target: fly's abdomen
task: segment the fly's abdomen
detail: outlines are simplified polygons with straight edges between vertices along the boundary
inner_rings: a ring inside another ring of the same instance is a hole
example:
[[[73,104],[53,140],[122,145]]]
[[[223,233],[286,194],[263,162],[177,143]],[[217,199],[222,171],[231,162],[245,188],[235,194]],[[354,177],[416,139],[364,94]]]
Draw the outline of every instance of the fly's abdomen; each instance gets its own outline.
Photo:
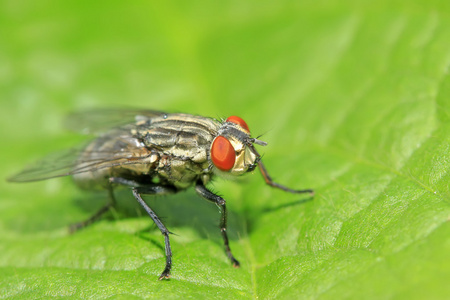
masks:
[[[114,131],[106,135],[96,139],[89,144],[81,154],[75,167],[77,173],[73,175],[74,180],[82,189],[103,189],[108,186],[110,177],[118,177],[130,179],[143,178],[147,181],[152,179],[152,175],[159,160],[159,156],[157,152],[153,152],[143,145],[143,143],[138,139],[123,131]]]

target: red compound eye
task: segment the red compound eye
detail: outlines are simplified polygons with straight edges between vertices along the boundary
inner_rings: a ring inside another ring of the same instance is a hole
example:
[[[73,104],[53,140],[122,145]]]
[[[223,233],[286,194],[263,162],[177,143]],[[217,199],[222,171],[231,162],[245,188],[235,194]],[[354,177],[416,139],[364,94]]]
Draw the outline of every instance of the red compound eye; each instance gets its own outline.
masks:
[[[226,122],[229,122],[234,123],[240,126],[245,129],[249,132],[250,132],[249,128],[245,121],[241,118],[237,116],[231,116],[226,119]]]
[[[235,160],[235,155],[236,157],[235,151],[232,145],[229,140],[222,136],[217,136],[213,142],[211,148],[211,159],[214,165],[219,169],[223,171],[229,171],[234,166]]]

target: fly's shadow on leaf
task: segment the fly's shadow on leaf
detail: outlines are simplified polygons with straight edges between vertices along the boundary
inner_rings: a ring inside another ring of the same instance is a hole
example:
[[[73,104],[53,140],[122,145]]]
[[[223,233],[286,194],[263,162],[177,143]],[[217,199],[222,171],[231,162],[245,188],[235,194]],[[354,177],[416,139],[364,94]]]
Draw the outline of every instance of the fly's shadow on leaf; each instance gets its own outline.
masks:
[[[284,208],[293,207],[304,204],[310,202],[314,200],[314,198],[312,195],[311,197],[294,201],[287,203],[280,204],[275,206],[267,207],[266,207],[261,210],[262,213],[267,213],[277,211]]]
[[[114,190],[114,196],[116,200],[116,205],[112,209],[115,213],[109,212],[105,213],[99,220],[105,220],[113,221],[117,218],[124,218],[137,217],[141,216],[140,209],[138,204],[127,190]],[[99,191],[95,192],[86,192],[72,200],[75,207],[76,206],[88,215],[92,215],[101,207],[107,204],[110,200],[108,195],[106,191]],[[76,220],[79,221],[85,221],[83,220]]]
[[[251,214],[248,214],[246,220],[246,228],[247,234],[249,234],[253,231],[255,222],[256,219],[262,214],[275,212],[284,209],[289,208],[293,208],[310,202],[314,200],[314,196],[312,196],[305,199],[301,199],[294,201],[273,206],[266,206],[252,211]]]
[[[163,241],[158,241],[153,238],[148,237],[143,234],[145,232],[142,230],[138,232],[139,239],[140,237],[141,239],[149,242],[154,246],[159,249],[163,254],[165,250],[164,248],[164,244]]]

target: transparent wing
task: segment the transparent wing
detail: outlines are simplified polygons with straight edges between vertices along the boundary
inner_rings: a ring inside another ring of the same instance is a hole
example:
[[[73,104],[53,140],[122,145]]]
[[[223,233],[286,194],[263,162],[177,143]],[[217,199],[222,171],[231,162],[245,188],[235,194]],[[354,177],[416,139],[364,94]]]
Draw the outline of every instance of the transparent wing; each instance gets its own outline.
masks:
[[[66,176],[80,173],[93,171],[106,168],[123,165],[140,164],[144,163],[144,159],[148,158],[148,151],[140,153],[135,150],[126,150],[118,152],[104,151],[89,151],[95,159],[79,159],[85,149],[84,147],[79,147],[50,154],[42,159],[31,165],[19,173],[7,179],[9,182],[25,182],[38,181],[58,177]]]
[[[8,181],[15,182],[26,182],[35,181],[93,171],[100,169],[123,165],[140,164],[148,157],[148,149],[134,147],[128,144],[122,148],[116,148],[108,151],[102,150],[94,151],[90,148],[89,152],[91,159],[83,159],[87,144],[85,145],[51,154],[25,169],[21,172],[9,178]],[[69,129],[85,133],[96,134],[101,134],[128,124],[133,124],[139,121],[144,121],[159,116],[167,114],[159,111],[134,109],[100,109],[74,113],[68,116],[65,124]]]
[[[159,116],[165,115],[166,113],[158,111],[135,109],[100,109],[96,110],[84,111],[70,114],[66,120],[65,125],[68,129],[86,134],[100,134],[105,132],[112,128],[118,127],[139,121],[148,119]]]

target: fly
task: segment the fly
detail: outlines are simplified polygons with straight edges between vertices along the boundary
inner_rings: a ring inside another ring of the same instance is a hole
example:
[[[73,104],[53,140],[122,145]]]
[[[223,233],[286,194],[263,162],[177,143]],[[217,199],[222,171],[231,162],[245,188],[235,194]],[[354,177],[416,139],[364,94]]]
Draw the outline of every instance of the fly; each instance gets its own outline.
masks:
[[[93,134],[97,137],[85,146],[65,151],[49,156],[7,180],[14,182],[29,182],[71,175],[78,186],[84,189],[102,189],[108,191],[110,201],[86,221],[71,225],[71,231],[76,231],[96,221],[116,203],[113,191],[114,187],[123,186],[130,188],[134,197],[158,227],[164,237],[166,262],[165,267],[159,279],[169,279],[172,266],[172,252],[169,238],[170,232],[144,200],[141,195],[156,195],[173,194],[193,186],[198,195],[218,206],[220,210],[220,228],[226,253],[234,267],[239,267],[239,261],[232,255],[227,234],[227,212],[225,199],[209,190],[206,186],[216,175],[229,178],[247,173],[258,167],[266,183],[271,186],[290,193],[313,193],[311,189],[295,190],[273,182],[261,160],[261,156],[254,145],[264,146],[268,144],[250,136],[250,129],[244,120],[236,116],[229,117],[225,120],[218,120],[211,118],[187,114],[176,113],[170,114],[162,112],[146,110],[102,110],[75,114],[69,120],[69,127]]]

